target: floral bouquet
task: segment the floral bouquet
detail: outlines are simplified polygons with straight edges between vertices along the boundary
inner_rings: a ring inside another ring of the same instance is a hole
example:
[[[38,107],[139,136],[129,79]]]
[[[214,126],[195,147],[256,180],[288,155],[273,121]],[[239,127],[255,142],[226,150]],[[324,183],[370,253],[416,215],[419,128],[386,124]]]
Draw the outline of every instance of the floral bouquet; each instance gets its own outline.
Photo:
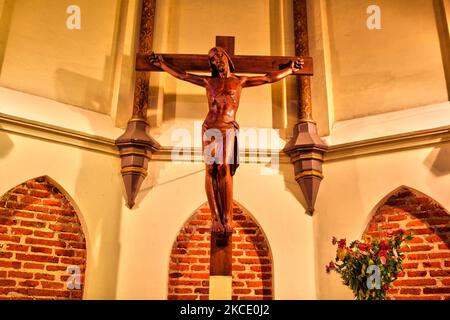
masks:
[[[333,270],[340,274],[344,284],[351,288],[357,300],[385,300],[387,293],[392,284],[403,271],[402,264],[404,256],[401,251],[402,244],[406,241],[414,239],[412,231],[407,232],[401,228],[392,232],[389,232],[386,239],[378,240],[373,240],[369,237],[365,237],[364,242],[354,241],[347,247],[346,239],[337,240],[334,236],[331,243],[337,246],[335,262],[331,261],[326,267],[327,274]]]

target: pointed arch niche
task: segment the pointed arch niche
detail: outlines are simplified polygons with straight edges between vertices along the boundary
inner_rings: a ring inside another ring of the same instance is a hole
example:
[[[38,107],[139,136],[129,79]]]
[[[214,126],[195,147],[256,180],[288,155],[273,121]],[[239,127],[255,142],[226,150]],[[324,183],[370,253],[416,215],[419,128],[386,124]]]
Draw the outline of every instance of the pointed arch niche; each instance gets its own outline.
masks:
[[[86,266],[86,244],[84,232],[76,211],[68,198],[64,194],[61,188],[47,176],[43,176],[28,181],[13,188],[0,198],[0,299],[83,299],[84,277]]]
[[[395,300],[439,300],[450,299],[450,217],[449,212],[433,199],[426,195],[409,187],[401,186],[387,195],[375,208],[363,234],[375,237],[383,237],[390,231],[399,228],[414,229],[414,239],[409,242],[410,249],[405,248],[404,272],[394,284],[393,288],[389,291],[388,298]]]
[[[172,248],[169,267],[168,300],[207,300],[209,296],[210,235],[211,219],[209,206],[206,202],[194,212],[179,232]],[[233,293],[232,300],[267,300],[273,298],[273,268],[271,251],[266,237],[262,229],[248,211],[235,202],[233,212],[234,229],[233,234]]]

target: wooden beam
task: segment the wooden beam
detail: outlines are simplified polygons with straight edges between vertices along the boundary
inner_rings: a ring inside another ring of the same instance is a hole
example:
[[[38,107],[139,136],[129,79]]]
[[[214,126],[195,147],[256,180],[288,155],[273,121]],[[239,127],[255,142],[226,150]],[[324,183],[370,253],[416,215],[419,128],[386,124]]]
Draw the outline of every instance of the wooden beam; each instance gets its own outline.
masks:
[[[247,56],[242,55],[238,56],[233,56],[232,59],[236,69],[235,73],[247,73],[262,74],[281,70],[289,66],[289,65],[292,60],[298,59],[301,57],[277,56],[272,56],[268,57],[264,56]],[[209,72],[210,68],[207,55],[185,54],[160,54],[171,65],[185,71]],[[149,55],[141,54],[137,54],[136,71],[160,72],[163,71],[149,62]],[[292,75],[313,75],[313,59],[310,57],[302,57],[305,63],[303,69],[302,69]]]
[[[230,56],[234,56],[235,52],[235,38],[230,36],[216,36],[216,46],[223,48]]]
[[[210,267],[210,276],[232,276],[232,236],[230,235],[226,237],[222,235],[219,235],[212,233],[211,236]]]

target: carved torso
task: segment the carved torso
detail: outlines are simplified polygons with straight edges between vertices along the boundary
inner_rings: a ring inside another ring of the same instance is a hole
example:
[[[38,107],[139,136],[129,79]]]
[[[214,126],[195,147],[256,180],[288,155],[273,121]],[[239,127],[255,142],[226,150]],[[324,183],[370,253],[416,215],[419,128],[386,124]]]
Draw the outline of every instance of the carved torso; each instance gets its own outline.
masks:
[[[225,128],[236,122],[236,113],[238,109],[242,85],[241,79],[234,75],[228,78],[210,78],[206,87],[209,111],[204,122],[209,128]]]

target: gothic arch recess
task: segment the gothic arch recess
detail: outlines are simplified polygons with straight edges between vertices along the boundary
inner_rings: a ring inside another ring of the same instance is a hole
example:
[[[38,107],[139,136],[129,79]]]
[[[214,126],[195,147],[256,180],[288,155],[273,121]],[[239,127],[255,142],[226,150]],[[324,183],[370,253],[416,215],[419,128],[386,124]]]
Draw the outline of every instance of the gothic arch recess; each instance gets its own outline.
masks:
[[[405,248],[404,273],[397,279],[387,298],[395,300],[450,300],[450,217],[449,212],[433,199],[418,191],[405,186],[401,186],[387,195],[376,207],[364,233],[374,237],[384,237],[389,231],[399,228],[414,229],[415,238],[409,243],[410,249]]]
[[[42,176],[25,182],[15,187],[3,195],[0,200],[0,299],[82,299],[84,287],[84,275],[86,267],[86,243],[81,224],[74,207],[61,190],[48,176]]]
[[[211,222],[209,206],[205,203],[193,213],[180,230],[174,243],[170,257],[169,271],[168,300],[207,300],[209,293],[209,281],[210,231]],[[233,218],[235,225],[233,235],[233,300],[257,300],[272,299],[273,293],[272,259],[269,244],[261,228],[249,213],[239,204],[234,203]]]

